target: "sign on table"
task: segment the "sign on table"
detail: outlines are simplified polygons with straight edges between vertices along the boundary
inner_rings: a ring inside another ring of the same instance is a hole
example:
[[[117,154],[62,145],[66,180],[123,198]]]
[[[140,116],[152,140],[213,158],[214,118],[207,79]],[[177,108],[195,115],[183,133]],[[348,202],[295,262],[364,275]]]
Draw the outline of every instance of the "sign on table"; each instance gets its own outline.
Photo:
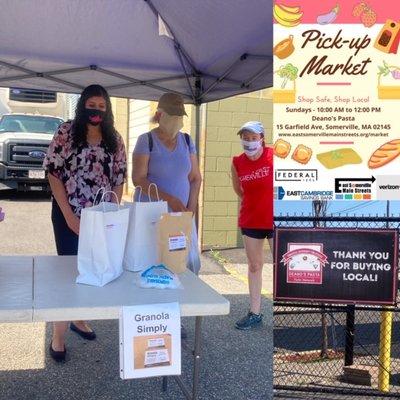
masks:
[[[122,307],[120,319],[120,375],[122,379],[140,378],[156,376],[177,375],[181,375],[181,353],[180,330],[180,312],[179,303],[164,303],[162,304],[153,304],[138,306]]]
[[[314,229],[278,228],[276,232],[274,278],[274,299],[279,300],[299,300],[330,303],[394,304],[396,300],[397,286],[398,252],[398,235],[396,230],[328,229]]]

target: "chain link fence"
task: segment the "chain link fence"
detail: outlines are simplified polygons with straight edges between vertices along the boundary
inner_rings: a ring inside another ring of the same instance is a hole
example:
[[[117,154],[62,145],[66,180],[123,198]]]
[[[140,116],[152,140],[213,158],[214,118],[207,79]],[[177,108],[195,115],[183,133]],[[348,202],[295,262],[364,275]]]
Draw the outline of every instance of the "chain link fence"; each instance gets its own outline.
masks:
[[[274,302],[274,398],[297,399],[335,399],[400,398],[400,308],[345,305]],[[390,228],[400,230],[400,218],[390,217],[344,217],[280,216],[275,218],[275,227],[311,228],[309,227],[380,229]],[[392,326],[391,342],[381,340],[381,330]]]

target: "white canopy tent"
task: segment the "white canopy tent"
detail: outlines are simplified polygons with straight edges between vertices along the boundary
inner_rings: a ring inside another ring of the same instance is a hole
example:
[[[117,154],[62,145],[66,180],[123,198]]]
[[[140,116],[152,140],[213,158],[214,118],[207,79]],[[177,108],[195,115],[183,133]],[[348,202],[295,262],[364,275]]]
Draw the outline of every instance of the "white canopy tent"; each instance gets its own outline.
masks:
[[[184,96],[185,102],[197,105],[272,86],[272,0],[17,0],[1,0],[0,25],[0,86],[50,90],[69,93],[79,93],[87,85],[97,83],[103,85],[112,96],[156,101],[164,91],[176,92]]]

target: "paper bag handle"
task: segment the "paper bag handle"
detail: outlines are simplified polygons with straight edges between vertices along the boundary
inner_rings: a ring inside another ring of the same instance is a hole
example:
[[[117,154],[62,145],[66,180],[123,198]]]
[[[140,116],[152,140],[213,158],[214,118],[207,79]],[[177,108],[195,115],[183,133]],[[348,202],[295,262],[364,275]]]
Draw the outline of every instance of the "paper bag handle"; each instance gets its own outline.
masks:
[[[134,200],[136,189],[139,189],[138,202],[141,202],[141,198],[143,190],[141,186],[137,186],[136,185],[135,190],[132,195],[132,203]]]
[[[157,199],[158,203],[160,200],[160,199],[157,185],[154,183],[150,183],[150,185],[148,187],[148,196],[150,201],[151,201],[150,190],[151,192],[151,187],[154,187],[156,191]]]
[[[119,211],[120,207],[120,203],[117,195],[114,191],[105,191],[103,194],[101,201],[103,204],[103,210],[105,213],[105,209],[104,205],[105,201],[103,200],[105,200],[105,196],[110,193],[114,195],[117,201],[116,203]]]
[[[96,205],[96,200],[97,200],[99,193],[103,191],[104,193],[105,189],[106,188],[102,187],[100,188],[99,188],[95,195],[93,203],[93,205]],[[103,197],[104,196],[101,196],[99,202],[97,204],[98,204],[102,201]]]

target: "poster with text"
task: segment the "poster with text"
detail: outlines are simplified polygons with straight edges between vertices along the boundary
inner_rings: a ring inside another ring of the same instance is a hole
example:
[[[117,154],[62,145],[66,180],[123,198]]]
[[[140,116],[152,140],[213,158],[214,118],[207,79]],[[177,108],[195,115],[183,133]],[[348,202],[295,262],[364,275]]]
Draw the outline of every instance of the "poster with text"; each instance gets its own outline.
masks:
[[[284,301],[303,301],[350,304],[355,303],[378,305],[390,305],[395,303],[397,291],[398,251],[398,237],[397,230],[360,229],[308,228],[277,228],[275,237],[276,255],[274,269],[274,299]]]
[[[400,2],[385,0],[360,1],[356,0],[328,0],[324,1],[306,0],[276,0],[274,4],[274,88],[273,92],[274,112],[275,200],[391,200],[400,199],[400,69]]]
[[[161,304],[151,304],[147,305],[123,307],[121,310],[120,321],[120,375],[122,379],[127,379],[157,376],[177,375],[181,375],[181,352],[180,329],[180,308],[178,303],[165,303]]]

